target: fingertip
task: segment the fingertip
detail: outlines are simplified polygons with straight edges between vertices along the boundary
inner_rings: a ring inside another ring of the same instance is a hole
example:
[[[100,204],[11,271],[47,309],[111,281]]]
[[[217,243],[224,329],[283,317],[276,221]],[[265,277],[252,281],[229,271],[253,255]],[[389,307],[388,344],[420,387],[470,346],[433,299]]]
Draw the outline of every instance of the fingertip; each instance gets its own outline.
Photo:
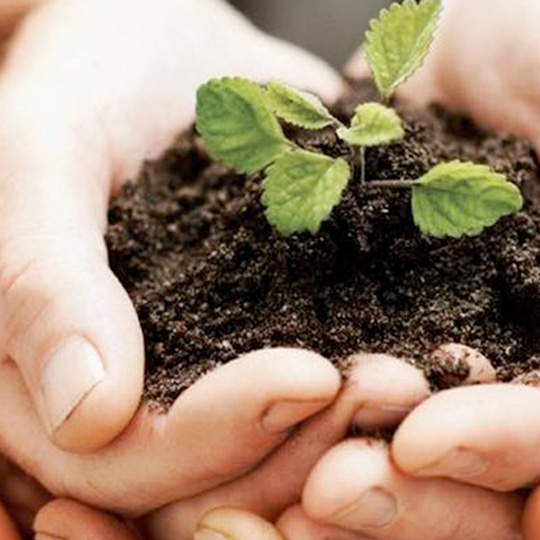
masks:
[[[36,302],[47,306],[48,316],[41,316],[28,322],[28,313],[18,313],[14,316],[20,318],[17,326],[13,328],[10,343],[12,351],[44,425],[53,443],[63,450],[81,453],[94,451],[106,445],[122,432],[133,416],[141,399],[144,370],[144,350],[142,334],[136,313],[125,291],[103,262],[89,268],[65,267],[58,271],[65,286],[56,288],[52,281],[51,269],[47,264],[43,268],[44,276],[40,277],[41,267],[35,274],[21,279],[19,286],[24,290],[9,292],[23,298],[31,297],[27,287],[34,287],[31,294]]]
[[[430,393],[429,385],[423,373],[417,368],[407,362],[388,355],[380,354],[361,354],[351,357],[354,363],[349,378],[349,384],[361,398],[361,404],[353,420],[355,425],[363,429],[385,429],[399,424],[416,406],[429,397]]]
[[[287,540],[327,540],[331,539],[348,540],[372,540],[366,536],[347,529],[324,525],[310,518],[304,511],[300,504],[287,509],[278,520],[276,526]]]
[[[302,496],[302,506],[308,516],[317,521],[326,522],[333,522],[336,515],[358,498],[362,485],[367,489],[384,475],[387,468],[387,457],[386,445],[382,441],[370,440],[347,440],[337,445],[324,455],[314,468],[306,482]],[[361,476],[351,476],[351,471],[361,471]]]
[[[370,76],[370,69],[366,60],[363,49],[362,47],[355,52],[345,65],[343,70],[346,75],[351,78],[356,79]]]
[[[283,537],[275,526],[257,515],[242,509],[227,507],[221,507],[213,510],[205,514],[197,526],[197,530],[194,536],[194,540],[283,540]]]
[[[465,483],[489,488],[498,491],[509,491],[528,485],[537,478],[539,462],[537,454],[537,444],[540,437],[538,415],[540,404],[540,394],[536,388],[507,384],[494,384],[471,387],[462,387],[441,392],[422,404],[405,419],[396,432],[392,446],[393,459],[400,469],[413,476],[451,478]]]
[[[51,431],[51,438],[55,445],[65,450],[80,453],[92,452],[107,445],[125,429],[137,411],[142,395],[144,380],[144,349],[142,335],[138,319],[127,295],[114,278],[113,283],[116,294],[116,307],[111,300],[110,305],[111,309],[107,318],[116,325],[92,333],[96,342],[93,348],[102,368],[90,368],[87,378],[81,386],[81,373],[85,363],[83,357],[74,355],[69,360],[74,364],[74,369],[64,370],[53,383],[53,390],[56,394],[51,403],[59,399],[61,403],[66,403],[66,394],[72,389],[71,395],[76,395],[76,400],[67,401],[69,413],[64,416],[62,412],[57,413],[62,420]],[[77,398],[77,391],[80,387],[89,389]],[[61,405],[56,407],[56,411],[61,411]],[[81,344],[77,344],[81,351]]]

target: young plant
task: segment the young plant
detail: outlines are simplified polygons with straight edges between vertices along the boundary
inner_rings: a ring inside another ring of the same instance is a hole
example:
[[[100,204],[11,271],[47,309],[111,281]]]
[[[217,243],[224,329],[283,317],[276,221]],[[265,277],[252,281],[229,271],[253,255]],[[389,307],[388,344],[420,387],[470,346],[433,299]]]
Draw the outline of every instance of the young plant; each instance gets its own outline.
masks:
[[[400,180],[365,180],[364,148],[397,142],[406,135],[402,120],[388,104],[397,88],[414,74],[425,58],[432,43],[442,8],[440,0],[405,1],[382,11],[379,17],[372,21],[366,34],[365,55],[383,103],[365,103],[358,106],[348,127],[336,119],[317,97],[279,82],[271,82],[264,87],[243,78],[223,78],[210,81],[199,88],[197,98],[197,128],[210,154],[239,173],[252,174],[263,172],[262,197],[268,221],[284,236],[307,231],[315,235],[341,199],[353,175],[351,164],[344,157],[336,158],[303,149],[285,137],[280,121],[307,130],[335,129],[338,137],[351,148],[351,156],[359,156],[361,162],[360,181],[365,189],[412,189],[412,218],[423,234],[438,237],[457,237],[479,234],[503,216],[515,213],[521,209],[523,202],[520,190],[503,175],[492,171],[486,166],[467,162],[453,161],[439,164],[418,179]]]

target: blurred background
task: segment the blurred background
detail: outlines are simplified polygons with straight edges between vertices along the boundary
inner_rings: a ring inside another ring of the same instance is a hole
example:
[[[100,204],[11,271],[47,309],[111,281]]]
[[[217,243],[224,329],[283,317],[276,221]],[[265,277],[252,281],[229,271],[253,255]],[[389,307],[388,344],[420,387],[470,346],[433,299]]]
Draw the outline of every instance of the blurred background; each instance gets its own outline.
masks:
[[[377,14],[381,8],[389,4],[389,0],[232,0],[232,2],[260,27],[270,33],[298,44],[322,57],[338,68],[342,67],[349,57],[363,41],[363,36],[369,20]]]

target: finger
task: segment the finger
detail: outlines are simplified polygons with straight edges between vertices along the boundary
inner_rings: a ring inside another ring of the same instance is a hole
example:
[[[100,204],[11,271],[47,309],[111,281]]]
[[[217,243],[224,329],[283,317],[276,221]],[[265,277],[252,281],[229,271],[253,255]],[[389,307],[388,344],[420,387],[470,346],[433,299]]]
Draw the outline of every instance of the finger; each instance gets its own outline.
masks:
[[[16,528],[2,504],[0,504],[0,537],[3,540],[21,540]]]
[[[525,540],[540,540],[540,490],[538,487],[529,497],[526,504],[522,520],[523,530]]]
[[[17,363],[45,428],[56,444],[70,450],[91,450],[106,444],[124,428],[138,405],[142,388],[143,358],[142,338],[135,312],[126,294],[109,269],[103,239],[106,185],[103,174],[87,156],[87,149],[78,146],[70,129],[59,118],[54,129],[45,128],[50,121],[39,114],[34,117],[35,110],[21,111],[16,98],[4,88],[0,93],[2,122],[0,133],[0,304],[5,352]]]
[[[177,401],[169,413],[168,428],[176,437],[169,442],[182,447],[189,459],[195,461],[211,453],[208,459],[212,464],[213,475],[219,470],[250,466],[257,459],[267,453],[283,440],[298,423],[328,406],[335,398],[341,385],[340,375],[330,363],[318,354],[306,350],[290,348],[276,348],[255,351],[219,368],[188,389]],[[207,419],[206,429],[212,433],[206,437],[200,437],[200,419]],[[216,407],[216,403],[224,403],[226,407]],[[215,448],[220,448],[219,455],[215,455]]]
[[[325,525],[317,522],[308,516],[300,505],[296,505],[285,512],[278,520],[276,526],[287,540],[326,540],[330,539],[349,540],[370,540],[367,536],[347,529]]]
[[[99,511],[90,508],[76,502],[60,499],[50,503],[41,510],[37,516],[34,524],[35,540],[131,540],[135,540],[139,538],[134,531],[118,519]]]
[[[384,354],[362,354],[351,357],[353,367],[349,376],[350,384],[355,386],[355,390],[362,398],[362,402],[355,416],[354,422],[356,426],[365,429],[380,429],[389,428],[397,425],[420,403],[428,397],[430,393],[428,383],[422,372],[405,361]]]
[[[390,391],[397,390],[398,403],[410,403],[424,394],[417,389],[426,390],[426,382],[415,372],[411,377],[411,371],[404,362],[388,357],[380,357],[369,355],[359,355],[343,388],[333,405],[305,423],[263,462],[248,474],[201,495],[166,506],[148,517],[147,525],[153,536],[161,540],[190,539],[193,535],[195,525],[203,514],[214,508],[231,505],[248,510],[273,521],[287,508],[298,501],[307,478],[313,466],[328,450],[345,436],[353,424],[359,410],[363,409],[365,403],[386,403],[385,399],[393,403]],[[377,386],[385,375],[395,378],[395,383]],[[388,417],[384,413],[378,417],[378,426],[389,427],[381,421]],[[404,375],[404,392],[398,386],[400,374]],[[395,422],[395,411],[391,412],[390,421]],[[407,387],[412,391],[408,396]],[[412,381],[420,384],[408,384]]]
[[[316,520],[360,532],[377,539],[421,540],[425,538],[444,539],[463,538],[482,540],[486,538],[502,540],[519,539],[522,502],[518,496],[498,493],[441,479],[421,479],[410,477],[402,473],[392,464],[387,446],[380,442],[365,440],[351,440],[340,444],[327,453],[317,465],[307,481],[303,496],[303,506],[308,516]]]
[[[327,406],[334,398],[340,386],[340,376],[330,363],[314,353],[292,349],[279,349],[251,354],[217,369],[196,383],[181,395],[168,414],[160,414],[154,409],[143,406],[130,425],[113,443],[89,456],[68,454],[53,446],[35,424],[37,420],[26,395],[21,390],[21,381],[15,368],[9,364],[0,367],[0,392],[3,402],[0,411],[0,451],[16,460],[23,469],[36,477],[51,493],[87,501],[94,505],[133,515],[139,515],[174,500],[194,495],[223,483],[251,469],[287,437],[296,423]]]
[[[504,491],[513,490],[536,481],[540,473],[540,458],[538,451],[540,440],[540,391],[536,388],[519,385],[499,384],[455,389],[441,392],[422,404],[406,418],[398,430],[393,443],[393,456],[401,470],[417,476],[437,476],[454,478],[461,481]]]
[[[239,509],[227,507],[223,507],[211,511],[205,515],[199,523],[194,536],[194,540],[221,540],[225,539],[236,540],[283,540],[283,538],[275,526],[255,514]]]

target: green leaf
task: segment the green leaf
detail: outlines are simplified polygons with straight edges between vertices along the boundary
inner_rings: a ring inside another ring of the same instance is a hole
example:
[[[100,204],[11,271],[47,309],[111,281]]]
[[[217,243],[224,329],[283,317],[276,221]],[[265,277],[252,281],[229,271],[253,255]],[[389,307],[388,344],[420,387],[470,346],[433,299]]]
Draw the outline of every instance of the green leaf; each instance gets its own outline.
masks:
[[[397,113],[392,109],[376,103],[366,103],[357,107],[350,128],[340,128],[336,131],[339,137],[350,144],[361,146],[375,146],[390,143],[402,139],[405,134],[401,120]]]
[[[420,67],[428,52],[433,40],[435,32],[442,9],[441,0],[424,0],[418,4],[415,0],[406,0],[401,4],[395,3],[388,9],[383,9],[378,19],[371,21],[369,30],[366,35],[367,41],[365,50],[366,58],[380,93],[386,98],[391,97],[398,86],[404,82]]]
[[[268,84],[267,89],[267,93],[272,107],[277,116],[291,124],[305,129],[316,130],[322,129],[333,124],[335,120],[331,114],[317,97],[309,93],[301,91],[283,83],[274,81]]]
[[[267,209],[266,214],[268,221],[282,234],[286,236],[306,231],[316,234],[319,230],[321,225],[330,215],[333,208],[340,202],[343,192],[347,186],[351,176],[351,171],[347,162],[341,158],[336,159],[303,150],[294,150],[277,159],[275,163],[267,170],[267,175],[263,183],[263,202]]]
[[[197,94],[197,128],[208,150],[214,158],[241,173],[251,174],[262,170],[289,148],[289,144],[284,135],[277,119],[273,114],[265,92],[254,82],[239,78],[224,78],[212,80],[200,87]]]
[[[473,236],[481,233],[484,228],[494,225],[501,217],[518,212],[523,207],[523,199],[519,189],[516,185],[508,181],[504,175],[493,172],[486,166],[467,162],[454,161],[437,165],[413,184],[412,208],[414,221],[424,234],[440,238],[447,236],[455,238],[466,235]]]

